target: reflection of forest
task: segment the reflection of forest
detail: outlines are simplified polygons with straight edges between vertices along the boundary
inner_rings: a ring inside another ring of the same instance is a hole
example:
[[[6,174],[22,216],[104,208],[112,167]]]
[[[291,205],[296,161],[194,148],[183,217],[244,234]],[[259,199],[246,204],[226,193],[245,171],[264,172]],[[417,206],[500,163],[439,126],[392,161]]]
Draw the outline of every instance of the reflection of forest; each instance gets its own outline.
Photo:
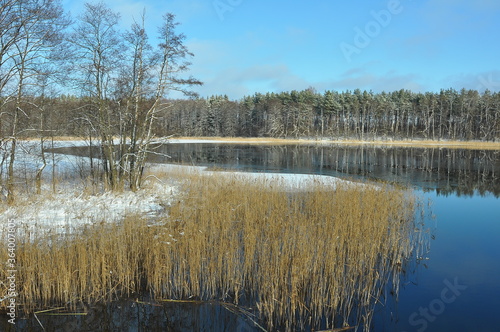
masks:
[[[476,191],[482,194],[489,192],[499,195],[500,184],[498,180],[499,172],[499,152],[491,151],[444,149],[404,148],[379,148],[346,147],[335,149],[333,153],[329,151],[328,161],[323,163],[323,167],[331,167],[340,172],[348,174],[357,174],[372,178],[407,183],[420,187],[427,190],[434,189],[440,194],[446,195],[452,193],[460,195],[471,195]]]
[[[201,165],[250,171],[281,172],[319,174],[390,181],[416,186],[425,190],[434,190],[441,195],[455,194],[466,195],[493,193],[496,197],[500,197],[500,151],[436,148],[378,147],[353,146],[283,145],[274,146],[264,145],[248,145],[192,143],[190,144],[170,144],[154,149],[155,153],[149,156],[149,161],[163,163],[180,163],[190,165]],[[53,149],[59,153],[84,156],[89,154],[89,147]],[[98,155],[98,149],[94,149],[93,154]],[[161,155],[168,154],[169,158]]]
[[[444,196],[454,192],[458,195],[471,195],[476,192],[482,195],[490,192],[500,197],[500,151],[435,148],[417,148],[395,147],[388,148],[356,146],[308,146],[300,145],[262,146],[210,144],[171,144],[165,150],[173,158],[164,160],[153,158],[160,162],[177,162],[201,165],[208,165],[249,170],[310,173],[340,176],[364,177],[414,185],[425,190],[435,190]]]

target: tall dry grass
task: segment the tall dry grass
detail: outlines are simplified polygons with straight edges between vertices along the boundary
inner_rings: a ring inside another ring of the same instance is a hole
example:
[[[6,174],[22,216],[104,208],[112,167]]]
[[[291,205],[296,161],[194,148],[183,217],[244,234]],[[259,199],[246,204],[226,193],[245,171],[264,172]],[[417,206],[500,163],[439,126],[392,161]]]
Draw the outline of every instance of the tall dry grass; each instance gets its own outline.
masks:
[[[416,199],[408,192],[388,186],[368,186],[338,185],[335,190],[317,184],[304,192],[287,192],[279,185],[261,180],[244,181],[235,176],[230,177],[191,175],[184,179],[184,196],[170,208],[169,217],[152,224],[139,216],[130,216],[119,224],[100,223],[89,227],[78,236],[54,236],[34,241],[20,240],[17,249],[19,299],[26,311],[62,304],[75,305],[80,302],[89,303],[149,292],[155,299],[180,299],[217,300],[256,306],[262,318],[271,329],[278,326],[288,329],[319,325],[322,317],[327,319],[329,327],[346,325],[354,318],[368,329],[374,304],[379,300],[388,282],[392,282],[397,293],[398,276],[405,262],[416,251],[415,219]],[[1,250],[0,261],[6,261],[5,250]],[[5,280],[4,272],[0,270],[0,280]]]

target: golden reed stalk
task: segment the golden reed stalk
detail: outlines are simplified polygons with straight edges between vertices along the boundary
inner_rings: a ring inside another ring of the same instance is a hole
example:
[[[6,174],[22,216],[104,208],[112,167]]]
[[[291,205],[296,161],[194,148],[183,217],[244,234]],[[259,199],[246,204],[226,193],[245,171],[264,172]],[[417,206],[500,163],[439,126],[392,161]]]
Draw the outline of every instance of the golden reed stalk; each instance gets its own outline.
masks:
[[[55,235],[39,240],[19,239],[17,248],[19,301],[26,312],[57,305],[75,306],[82,302],[110,301],[118,297],[148,293],[157,299],[178,299],[217,300],[256,306],[270,329],[279,325],[286,329],[298,328],[307,321],[315,327],[325,315],[332,327],[347,324],[347,319],[355,315],[363,326],[369,326],[373,307],[390,280],[396,289],[402,265],[411,256],[417,245],[414,241],[416,198],[409,192],[386,185],[338,185],[334,190],[318,183],[303,192],[288,192],[274,182],[267,180],[243,180],[235,176],[204,176],[183,174],[183,197],[170,207],[168,217],[148,222],[141,216],[131,215],[120,223],[97,223],[77,235]],[[6,261],[6,250],[0,250],[0,261]],[[0,279],[4,281],[5,273],[2,269]]]

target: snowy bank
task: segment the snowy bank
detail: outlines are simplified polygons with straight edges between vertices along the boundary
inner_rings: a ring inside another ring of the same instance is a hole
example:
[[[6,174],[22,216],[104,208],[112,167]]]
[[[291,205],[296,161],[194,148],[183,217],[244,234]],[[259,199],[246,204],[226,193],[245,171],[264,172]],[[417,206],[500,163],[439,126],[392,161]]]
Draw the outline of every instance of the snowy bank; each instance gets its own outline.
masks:
[[[61,154],[55,155],[53,161],[46,153],[47,167],[44,171],[45,178],[48,180],[54,166],[58,177],[65,179],[63,183],[58,185],[58,193],[50,193],[50,188],[43,188],[44,195],[19,195],[16,205],[0,210],[0,220],[13,220],[19,230],[18,234],[30,234],[31,238],[50,234],[73,233],[86,225],[99,222],[117,222],[123,220],[127,215],[136,214],[152,218],[162,214],[178,194],[178,186],[170,180],[167,184],[160,174],[168,176],[173,173],[182,174],[194,173],[206,176],[234,177],[243,181],[256,182],[264,186],[290,191],[306,190],[316,185],[328,186],[334,189],[339,183],[358,185],[348,181],[328,176],[305,174],[232,172],[226,171],[210,171],[207,167],[166,164],[148,164],[148,170],[151,175],[145,179],[145,187],[137,192],[126,191],[119,193],[109,192],[93,195],[84,193],[85,184],[79,178],[79,172],[88,168],[89,158]],[[27,170],[36,171],[41,165],[39,141],[23,142],[16,158],[17,171],[21,172]],[[55,141],[54,147],[86,146],[86,141]],[[4,223],[0,232],[4,232],[6,223]]]
[[[357,186],[362,184],[353,182],[330,176],[309,174],[285,173],[249,172],[223,171],[211,171],[208,167],[202,166],[191,166],[168,164],[150,164],[149,170],[153,173],[178,173],[195,174],[207,176],[214,176],[233,177],[242,181],[257,182],[267,186],[289,191],[304,191],[318,185],[329,187],[333,190],[339,184],[352,185]]]
[[[95,195],[84,194],[82,188],[65,186],[64,190],[54,194],[45,194],[40,196],[32,195],[28,198],[20,196],[14,206],[9,207],[0,214],[0,219],[14,222],[20,236],[30,234],[31,238],[53,234],[73,233],[86,225],[103,222],[120,222],[128,215],[139,215],[152,218],[163,214],[177,193],[177,187],[151,182],[147,188],[134,192],[129,191],[119,192],[107,192]]]

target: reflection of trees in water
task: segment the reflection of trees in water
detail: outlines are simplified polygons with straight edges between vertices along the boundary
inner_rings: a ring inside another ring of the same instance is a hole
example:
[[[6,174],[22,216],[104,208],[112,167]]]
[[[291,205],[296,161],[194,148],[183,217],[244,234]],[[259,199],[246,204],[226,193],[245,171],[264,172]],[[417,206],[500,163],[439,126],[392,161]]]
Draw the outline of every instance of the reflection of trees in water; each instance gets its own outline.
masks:
[[[160,161],[191,163],[202,165],[214,165],[252,170],[282,171],[331,175],[357,176],[409,184],[428,190],[435,190],[440,194],[447,195],[453,193],[460,195],[471,195],[477,192],[481,194],[492,193],[496,196],[500,196],[500,151],[435,148],[340,146],[331,147],[294,145],[268,146],[264,145],[255,146],[212,144],[172,144],[167,147],[168,152],[173,158],[169,160],[155,160]]]
[[[429,190],[435,189],[439,194],[446,194],[455,193],[459,195],[472,195],[476,191],[482,194],[492,191],[497,197],[500,193],[500,184],[498,180],[499,156],[499,151],[444,149],[403,148],[376,148],[346,147],[338,149],[343,152],[335,155],[334,160],[325,163],[322,167],[331,167],[337,171],[347,174],[364,176],[372,178],[407,183]]]
[[[436,148],[378,147],[354,146],[281,145],[277,146],[261,145],[212,144],[200,143],[198,144],[169,144],[156,151],[168,154],[170,158],[156,154],[149,157],[149,161],[164,163],[180,163],[192,165],[204,165],[258,171],[290,172],[359,177],[389,181],[413,185],[428,190],[435,190],[439,194],[446,195],[454,193],[458,195],[472,195],[476,192],[482,195],[492,192],[496,197],[500,197],[500,151]],[[88,148],[58,149],[58,152],[83,156],[88,153]]]

